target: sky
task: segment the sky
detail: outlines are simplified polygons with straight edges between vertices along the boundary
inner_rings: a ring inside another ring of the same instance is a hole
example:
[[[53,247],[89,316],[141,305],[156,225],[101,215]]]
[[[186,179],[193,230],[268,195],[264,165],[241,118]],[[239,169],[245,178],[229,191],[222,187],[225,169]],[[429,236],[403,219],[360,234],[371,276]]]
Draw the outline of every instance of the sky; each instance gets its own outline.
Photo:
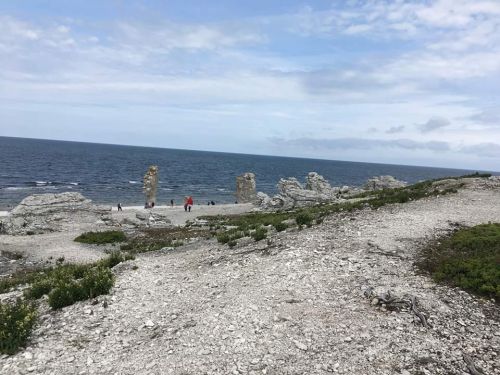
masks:
[[[500,171],[500,0],[433,0],[415,1],[393,0],[300,1],[256,0],[251,1],[137,0],[0,0],[0,136],[10,136],[174,148],[401,164],[436,166]]]

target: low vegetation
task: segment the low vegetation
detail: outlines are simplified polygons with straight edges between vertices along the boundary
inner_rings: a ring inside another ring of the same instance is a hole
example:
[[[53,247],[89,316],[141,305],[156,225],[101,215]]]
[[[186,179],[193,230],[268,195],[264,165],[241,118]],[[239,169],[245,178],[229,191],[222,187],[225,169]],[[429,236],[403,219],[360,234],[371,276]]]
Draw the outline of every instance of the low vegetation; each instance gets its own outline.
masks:
[[[436,281],[448,283],[478,295],[494,298],[500,302],[500,223],[492,223],[458,230],[451,235],[433,242],[422,251],[422,259],[418,262],[418,266],[429,273]]]
[[[25,300],[18,299],[15,304],[0,303],[0,353],[13,354],[26,342],[35,323],[37,314],[34,301],[48,294],[48,304],[53,309],[59,309],[79,301],[93,298],[108,293],[114,284],[114,277],[111,268],[124,261],[134,259],[133,255],[114,251],[106,258],[91,264],[63,264],[59,261],[56,266],[30,271],[18,272],[8,278],[3,279],[1,292],[8,292],[11,288],[21,285],[30,284],[24,291]]]
[[[35,325],[37,316],[36,307],[31,303],[19,299],[13,303],[0,303],[0,353],[5,354],[14,354],[21,347],[25,345],[34,326]]]
[[[155,228],[143,229],[139,234],[132,238],[126,243],[121,245],[120,250],[132,253],[142,253],[152,251],[156,251],[165,248],[173,248],[181,246],[195,238],[210,238],[211,236],[210,231],[194,228],[183,227],[179,228]]]
[[[125,242],[127,239],[125,234],[121,231],[104,231],[100,232],[87,232],[80,235],[80,236],[76,237],[74,241],[87,244],[97,244],[97,245],[114,243]]]
[[[38,275],[29,288],[25,290],[24,295],[30,299],[38,299],[47,293],[49,297],[49,305],[55,309],[70,305],[77,301],[93,298],[99,295],[108,293],[112,286],[114,281],[112,273],[109,269],[126,260],[133,259],[133,256],[115,251],[105,258],[95,263],[89,264],[71,264],[59,265],[54,268],[50,268],[45,270]]]

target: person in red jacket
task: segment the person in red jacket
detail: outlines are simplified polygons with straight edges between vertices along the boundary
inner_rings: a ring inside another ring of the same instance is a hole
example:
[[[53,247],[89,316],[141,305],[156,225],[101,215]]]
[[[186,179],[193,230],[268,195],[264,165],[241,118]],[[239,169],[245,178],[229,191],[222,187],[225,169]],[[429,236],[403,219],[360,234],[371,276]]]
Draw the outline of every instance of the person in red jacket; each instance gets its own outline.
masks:
[[[190,195],[187,200],[188,210],[190,212],[193,205],[193,199]]]

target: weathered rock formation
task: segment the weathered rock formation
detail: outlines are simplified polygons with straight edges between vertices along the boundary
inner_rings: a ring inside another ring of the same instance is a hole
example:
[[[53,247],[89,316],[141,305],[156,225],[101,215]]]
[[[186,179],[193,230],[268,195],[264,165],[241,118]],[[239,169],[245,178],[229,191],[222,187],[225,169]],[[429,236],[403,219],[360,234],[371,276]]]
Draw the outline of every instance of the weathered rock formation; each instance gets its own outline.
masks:
[[[147,172],[144,177],[144,181],[143,190],[146,198],[146,202],[149,206],[156,201],[156,195],[158,183],[158,166],[150,166]]]
[[[251,173],[247,173],[236,177],[236,200],[240,203],[251,203],[255,202],[257,198],[256,189],[256,185],[255,174]]]
[[[315,172],[310,172],[307,177],[305,187],[300,184],[296,178],[282,179],[279,181],[277,186],[279,194],[271,198],[267,194],[259,192],[257,195],[257,202],[260,207],[264,209],[290,209],[335,201],[340,199],[340,195],[348,192],[349,188],[345,186],[341,188],[337,187],[332,187],[322,176]]]
[[[76,222],[81,223],[94,223],[99,220],[107,219],[111,211],[111,207],[96,205],[79,193],[73,192],[66,192],[58,194],[43,194],[33,195],[26,198],[4,218],[0,224],[0,233],[12,234],[13,235],[34,234],[61,231]]]
[[[404,187],[408,184],[407,183],[396,179],[392,176],[376,176],[371,178],[367,181],[363,187],[364,190],[372,191],[376,190],[389,189]]]

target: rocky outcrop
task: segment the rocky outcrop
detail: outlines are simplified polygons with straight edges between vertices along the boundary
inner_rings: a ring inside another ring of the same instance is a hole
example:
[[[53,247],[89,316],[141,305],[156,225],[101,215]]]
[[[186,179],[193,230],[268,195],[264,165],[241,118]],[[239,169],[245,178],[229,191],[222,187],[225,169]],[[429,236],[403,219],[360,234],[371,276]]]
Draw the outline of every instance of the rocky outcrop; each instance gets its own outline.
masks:
[[[251,203],[255,202],[257,198],[256,189],[256,185],[255,174],[251,173],[247,173],[236,177],[236,200],[240,203]]]
[[[111,211],[111,207],[96,205],[79,193],[73,192],[68,192],[57,194],[39,194],[30,196],[26,198],[4,218],[0,226],[0,233],[16,235],[31,234],[37,234],[50,232],[61,231],[75,222],[82,223],[93,223],[102,219],[107,219]]]
[[[296,178],[282,179],[279,181],[277,186],[279,194],[271,198],[267,194],[261,193],[257,193],[257,203],[261,208],[274,210],[277,209],[290,209],[309,206],[321,203],[326,203],[335,201],[341,198],[341,194],[347,193],[350,189],[345,186],[341,188],[337,187],[332,187],[322,176],[315,172],[310,172],[306,179],[305,187],[300,184]]]
[[[370,191],[386,189],[390,189],[404,187],[408,184],[407,183],[396,179],[392,176],[386,175],[388,176],[376,176],[371,178],[367,181],[363,187],[364,190]]]

